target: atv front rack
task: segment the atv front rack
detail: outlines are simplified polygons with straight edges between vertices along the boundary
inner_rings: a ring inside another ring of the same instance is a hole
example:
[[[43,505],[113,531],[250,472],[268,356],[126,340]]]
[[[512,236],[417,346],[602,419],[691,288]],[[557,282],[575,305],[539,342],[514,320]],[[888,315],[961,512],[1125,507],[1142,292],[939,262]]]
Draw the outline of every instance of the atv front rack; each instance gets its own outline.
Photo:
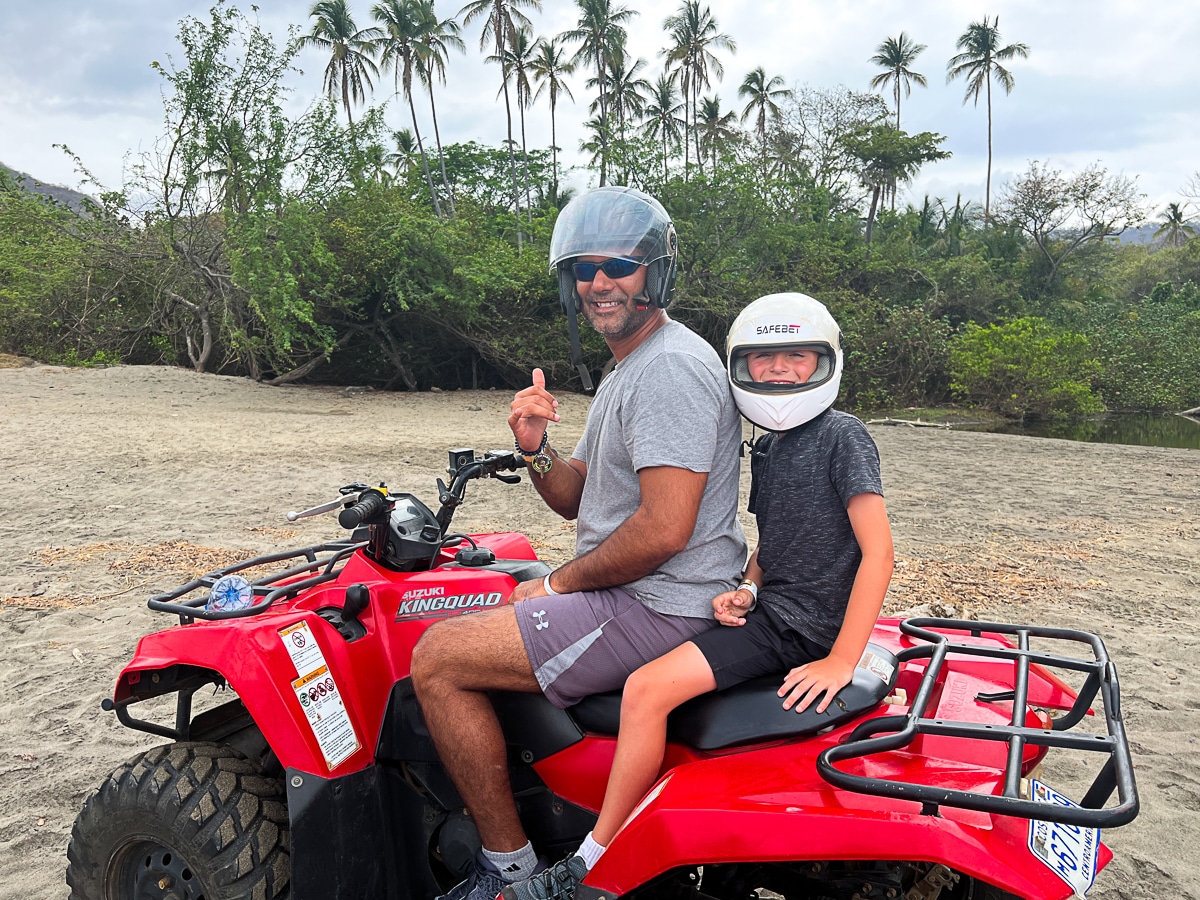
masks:
[[[929,658],[921,683],[907,714],[878,717],[859,724],[843,743],[823,751],[816,760],[819,773],[829,784],[853,792],[920,802],[922,814],[937,815],[939,805],[1093,828],[1124,826],[1136,817],[1139,805],[1122,717],[1116,669],[1098,635],[1067,629],[936,618],[909,618],[900,623],[901,632],[926,643],[902,649],[896,656],[900,663]],[[834,767],[837,762],[903,749],[924,734],[1008,743],[1002,793],[986,794],[851,774]],[[985,702],[1012,701],[1012,720],[1007,726],[928,718],[926,712],[948,654],[1013,660],[1014,668],[1013,690],[999,694],[977,696]],[[1106,760],[1077,808],[1044,803],[1021,797],[1022,762],[1026,745],[1066,748],[1106,754]],[[1052,729],[1030,728],[1025,724],[1030,664],[1084,673],[1086,679],[1071,709],[1053,721]],[[1030,637],[1087,644],[1093,652],[1090,659],[1031,651]],[[1087,714],[1099,692],[1108,734],[1070,732]],[[988,646],[955,642],[941,630],[967,632],[977,638],[985,634],[1014,636],[1016,646]],[[1118,806],[1104,808],[1114,790],[1118,793]]]
[[[257,557],[212,571],[169,592],[153,596],[148,602],[149,609],[179,615],[182,624],[191,624],[195,619],[214,620],[247,617],[263,613],[275,602],[309,588],[335,579],[349,556],[356,550],[367,545],[363,541],[341,540]],[[277,564],[302,557],[304,562],[264,576],[251,582],[253,604],[242,609],[210,610],[205,608],[209,593],[220,578],[256,567]],[[203,589],[203,593],[185,600],[179,599]],[[310,572],[318,573],[306,578],[299,577]]]

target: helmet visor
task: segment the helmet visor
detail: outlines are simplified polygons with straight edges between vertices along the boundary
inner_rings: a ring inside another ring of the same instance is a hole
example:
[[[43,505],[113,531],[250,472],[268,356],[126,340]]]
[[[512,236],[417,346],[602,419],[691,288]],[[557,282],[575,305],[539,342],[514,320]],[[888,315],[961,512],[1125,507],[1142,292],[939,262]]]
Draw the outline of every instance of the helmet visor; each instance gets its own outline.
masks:
[[[731,354],[729,362],[730,378],[734,385],[754,393],[769,394],[791,394],[811,390],[829,381],[835,371],[835,357],[832,347],[825,343],[808,343],[782,344],[775,343],[737,347]]]
[[[673,254],[674,248],[674,229],[664,209],[653,198],[632,189],[610,188],[591,191],[568,204],[559,215],[556,222],[550,248],[550,264],[552,269],[567,260],[581,256],[598,256],[622,259],[648,264]]]

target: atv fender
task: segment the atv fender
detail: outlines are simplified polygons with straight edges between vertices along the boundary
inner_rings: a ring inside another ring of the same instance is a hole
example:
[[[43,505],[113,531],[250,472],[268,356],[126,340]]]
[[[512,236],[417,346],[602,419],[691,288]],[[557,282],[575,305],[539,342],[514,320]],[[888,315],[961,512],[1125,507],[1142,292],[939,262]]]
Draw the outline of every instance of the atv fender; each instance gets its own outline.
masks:
[[[578,897],[594,900],[621,896],[670,869],[724,863],[783,863],[824,860],[935,862],[1029,900],[1066,900],[1073,890],[1031,854],[1026,845],[1027,820],[960,809],[941,809],[938,814],[922,814],[919,804],[838,791],[821,780],[811,763],[811,751],[801,755],[796,748],[780,747],[687,763],[672,770],[658,782],[627,821],[585,880]],[[1101,844],[1098,862],[1101,869],[1111,858],[1111,852]],[[817,751],[830,744],[815,740]]]

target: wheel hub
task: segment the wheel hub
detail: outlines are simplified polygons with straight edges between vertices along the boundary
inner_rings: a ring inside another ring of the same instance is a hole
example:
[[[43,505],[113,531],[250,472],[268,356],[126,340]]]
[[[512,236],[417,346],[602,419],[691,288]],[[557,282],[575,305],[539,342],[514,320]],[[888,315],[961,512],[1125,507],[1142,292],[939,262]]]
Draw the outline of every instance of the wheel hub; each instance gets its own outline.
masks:
[[[109,897],[133,900],[203,900],[205,893],[204,888],[184,857],[172,848],[157,841],[143,840],[126,846],[117,856],[110,870]]]

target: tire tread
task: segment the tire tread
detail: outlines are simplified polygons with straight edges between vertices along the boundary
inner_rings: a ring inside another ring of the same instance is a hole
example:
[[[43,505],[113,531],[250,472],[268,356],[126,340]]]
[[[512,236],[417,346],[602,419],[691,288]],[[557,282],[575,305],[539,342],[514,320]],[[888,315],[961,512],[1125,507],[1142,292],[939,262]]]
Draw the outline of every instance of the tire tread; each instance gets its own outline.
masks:
[[[182,742],[151,749],[121,764],[85,801],[69,842],[67,878],[72,900],[118,900],[105,895],[105,869],[114,852],[121,846],[124,823],[136,820],[141,828],[156,833],[182,853],[204,883],[208,900],[284,900],[289,894],[290,873],[288,815],[282,781],[264,776],[255,765],[231,748],[207,743]]]

